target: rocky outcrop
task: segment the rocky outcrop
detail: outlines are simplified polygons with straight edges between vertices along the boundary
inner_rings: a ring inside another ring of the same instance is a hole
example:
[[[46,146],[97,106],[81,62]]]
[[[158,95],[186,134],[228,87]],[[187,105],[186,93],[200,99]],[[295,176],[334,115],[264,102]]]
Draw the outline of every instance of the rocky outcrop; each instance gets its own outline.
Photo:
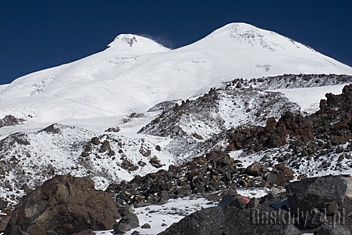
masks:
[[[281,149],[275,153],[277,161],[286,163],[293,168],[299,169],[301,164],[306,160],[310,161],[314,158],[315,161],[321,161],[319,167],[323,170],[329,169],[334,170],[344,168],[341,162],[345,161],[348,168],[351,167],[350,163],[351,156],[347,153],[352,151],[352,145],[348,144],[352,138],[352,85],[346,85],[340,95],[326,94],[326,100],[321,100],[320,105],[320,110],[315,113],[308,116],[304,116],[287,112],[277,121],[273,118],[269,118],[265,127],[259,126],[236,128],[227,132],[228,144],[226,151],[231,151],[245,149],[247,154],[252,154],[261,151],[261,154],[266,155],[265,150],[270,154],[269,149]],[[336,165],[332,166],[332,163],[327,160],[320,160],[321,155],[332,158],[334,153],[339,154]]]
[[[232,127],[237,127],[241,124],[247,125],[264,124],[269,117],[273,117],[278,118],[287,111],[298,112],[299,106],[286,98],[282,93],[248,88],[238,89],[212,88],[208,93],[194,100],[188,100],[177,103],[172,108],[163,111],[160,115],[139,131],[141,133],[166,137],[171,137],[173,140],[165,147],[169,151],[184,158],[198,156],[212,150],[220,142],[226,139],[226,131]],[[241,113],[240,117],[237,113]]]
[[[242,207],[239,208],[235,199],[239,196],[231,195],[226,195],[217,207],[212,207],[198,211],[186,217],[179,222],[172,225],[159,235],[171,235],[175,234],[190,235],[201,235],[205,234],[210,235],[242,235],[263,234],[288,235],[303,234],[293,224],[287,223],[273,223],[272,219],[277,219],[281,217],[285,219],[289,216],[287,211],[280,211],[280,215],[275,218],[269,217],[276,213],[276,210],[267,206],[269,205],[277,200],[281,199],[282,195],[273,196],[275,195],[267,196],[261,199],[260,203],[256,208]],[[229,204],[229,198],[231,202]]]
[[[315,208],[322,210],[330,203],[336,203],[342,205],[344,201],[347,185],[346,181],[341,179],[337,177],[325,177],[323,178],[311,178],[300,181],[292,182],[286,186],[286,190],[289,203],[291,207],[294,211],[298,210],[305,211]]]
[[[239,88],[239,83],[241,88],[254,88],[268,90],[284,89],[313,87],[328,86],[340,84],[352,83],[352,76],[348,75],[322,74],[286,74],[282,75],[270,77],[260,78],[253,78],[248,80],[239,78],[237,78],[225,84],[228,89]]]
[[[284,193],[275,195],[271,194],[259,199],[256,204],[246,203],[241,203],[239,200],[245,201],[243,196],[235,195],[226,195],[218,206],[200,210],[184,218],[179,222],[172,225],[159,235],[181,234],[186,235],[208,234],[215,235],[243,235],[262,234],[285,235],[300,235],[307,232],[317,234],[339,234],[344,235],[350,234],[352,229],[344,223],[347,216],[343,202],[346,191],[346,181],[342,179],[331,177],[307,179],[292,183],[287,186],[287,195]],[[298,205],[303,213],[296,214],[293,208],[297,209]],[[336,208],[331,204],[337,201]],[[325,212],[321,206],[327,209]],[[288,195],[288,200],[284,198]],[[307,193],[303,194],[306,189]]]
[[[160,204],[164,203],[171,198],[176,198],[189,196],[192,194],[208,194],[217,191],[234,191],[238,187],[251,187],[264,186],[268,187],[277,186],[285,186],[293,177],[294,172],[282,163],[275,165],[270,171],[266,165],[256,162],[244,169],[240,160],[235,160],[225,153],[221,151],[212,151],[204,156],[197,157],[179,166],[170,165],[168,170],[160,170],[154,173],[150,173],[143,177],[137,176],[129,182],[123,181],[118,184],[112,184],[107,188],[107,192],[115,193],[118,205],[132,204],[136,207],[151,204]]]
[[[324,224],[326,220],[332,222],[337,218],[338,222],[345,221],[345,213],[343,207],[347,186],[347,182],[344,180],[337,177],[325,177],[321,178],[311,178],[296,182],[294,182],[286,186],[286,191],[289,205],[292,211],[292,215],[297,218],[297,226],[303,229],[312,229],[320,226]]]
[[[11,115],[6,115],[4,118],[0,119],[0,128],[6,126],[11,126],[18,125],[25,121],[25,120],[21,118],[17,118]]]
[[[97,230],[105,230],[112,229],[113,225],[120,216],[116,204],[109,194],[94,189],[94,182],[88,178],[78,178],[68,175],[63,176],[57,176],[47,181],[40,187],[24,196],[16,207],[8,224],[3,235],[22,234],[31,235],[68,234],[79,233],[88,229]]]
[[[287,143],[287,138],[289,137],[292,139],[299,140],[305,142],[313,139],[313,129],[311,124],[308,118],[305,118],[299,114],[295,115],[290,112],[286,112],[279,120],[277,123],[274,117],[268,119],[265,127],[256,126],[256,127],[241,129],[236,129],[232,131],[228,137],[229,143],[227,150],[235,150],[247,148],[249,150],[259,151],[265,149],[269,148],[273,148],[281,146]]]

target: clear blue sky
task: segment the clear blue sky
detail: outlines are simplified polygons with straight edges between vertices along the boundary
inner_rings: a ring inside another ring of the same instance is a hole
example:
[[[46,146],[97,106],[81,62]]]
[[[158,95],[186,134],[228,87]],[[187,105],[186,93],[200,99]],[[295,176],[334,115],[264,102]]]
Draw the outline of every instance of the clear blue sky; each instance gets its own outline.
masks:
[[[20,76],[39,70],[70,62],[105,49],[107,45],[120,33],[131,33],[150,36],[168,47],[177,48],[199,40],[214,30],[228,23],[235,22],[246,22],[261,28],[272,30],[309,46],[352,67],[352,0],[255,0],[180,0],[174,1],[158,0],[3,0],[0,3],[0,84],[7,83]]]

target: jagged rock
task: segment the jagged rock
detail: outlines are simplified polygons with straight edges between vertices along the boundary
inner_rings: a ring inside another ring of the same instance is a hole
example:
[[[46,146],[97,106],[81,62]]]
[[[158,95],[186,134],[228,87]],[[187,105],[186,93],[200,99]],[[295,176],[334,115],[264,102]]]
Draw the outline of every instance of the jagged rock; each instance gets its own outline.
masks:
[[[38,235],[43,234],[67,234],[78,233],[87,229],[98,230],[105,230],[112,229],[116,219],[120,217],[116,204],[108,194],[94,189],[94,182],[88,178],[78,178],[68,175],[63,176],[57,176],[47,181],[40,187],[29,193],[21,199],[14,212],[5,230],[4,235],[20,234],[20,232],[31,235],[32,234]]]
[[[99,145],[100,143],[100,141],[98,137],[94,137],[91,139],[91,143],[95,145]]]
[[[107,132],[114,132],[118,133],[121,129],[118,127],[111,127],[106,130],[104,131]]]
[[[56,134],[60,133],[60,129],[58,125],[57,127],[57,124],[53,124],[47,127],[42,130],[43,131],[48,132],[46,133]]]
[[[249,175],[256,176],[260,176],[263,172],[264,168],[262,164],[258,162],[254,162],[254,163],[247,167],[246,169],[246,173]]]
[[[339,204],[343,204],[347,186],[346,180],[335,177],[320,177],[318,178],[310,178],[299,181],[293,182],[286,186],[287,195],[290,206],[294,211],[308,211],[314,208],[319,208],[322,212],[327,203],[335,202]]]
[[[150,164],[155,167],[158,168],[162,167],[161,163],[160,165],[160,160],[155,156],[153,157],[149,160],[149,162]]]
[[[12,126],[17,125],[25,121],[25,120],[21,118],[17,118],[11,115],[6,115],[4,118],[0,119],[0,128],[6,126]]]
[[[141,161],[140,160],[137,164],[142,167],[143,167],[147,164],[145,162]]]
[[[145,157],[149,157],[151,154],[152,153],[150,149],[146,149],[142,148],[138,151]]]

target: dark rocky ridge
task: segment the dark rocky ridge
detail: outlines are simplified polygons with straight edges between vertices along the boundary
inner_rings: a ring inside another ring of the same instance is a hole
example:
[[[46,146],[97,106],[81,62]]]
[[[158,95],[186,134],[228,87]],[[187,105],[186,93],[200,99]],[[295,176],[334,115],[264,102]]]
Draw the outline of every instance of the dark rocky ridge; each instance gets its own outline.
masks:
[[[226,140],[226,131],[232,126],[244,125],[249,126],[257,124],[265,125],[266,120],[270,117],[280,118],[287,110],[297,114],[300,110],[298,105],[288,100],[283,94],[276,92],[271,92],[258,89],[245,88],[237,89],[227,89],[212,89],[206,94],[194,100],[187,100],[175,105],[171,109],[165,110],[157,117],[139,131],[139,133],[167,137],[171,137],[172,141],[166,146],[166,149],[182,160],[189,157],[198,156],[214,149],[218,149],[218,144]],[[243,115],[239,121],[238,118],[239,114]]]
[[[308,116],[303,116],[299,114],[286,113],[277,121],[273,118],[268,119],[266,126],[242,127],[228,131],[228,141],[227,151],[245,149],[239,158],[250,155],[257,155],[263,156],[260,162],[269,164],[269,167],[276,162],[283,162],[289,167],[299,172],[302,164],[314,164],[323,171],[330,170],[344,170],[346,171],[352,167],[351,155],[352,147],[351,141],[352,137],[352,93],[351,89],[352,85],[346,85],[343,89],[342,94],[338,95],[326,94],[327,99],[320,102],[320,110]],[[313,174],[319,169],[313,169],[308,174]],[[307,170],[303,175],[308,173]]]
[[[240,88],[238,87],[247,88],[251,88],[249,87],[267,90],[268,89],[271,90],[282,89],[314,87],[328,86],[341,84],[345,84],[352,83],[352,76],[348,75],[322,74],[286,74],[282,75],[270,77],[255,78],[248,80],[243,79],[239,78],[233,80],[225,83],[225,87],[232,88]]]
[[[112,184],[107,188],[107,192],[116,194],[116,198],[118,205],[134,205],[135,207],[144,206],[151,204],[160,204],[164,203],[171,198],[176,198],[189,196],[193,194],[199,194],[204,196],[213,194],[220,191],[224,194],[231,192],[236,192],[236,187],[261,187],[284,186],[294,177],[294,172],[281,163],[274,166],[272,170],[268,170],[267,166],[256,162],[246,168],[244,168],[239,160],[235,160],[223,152],[219,151],[212,151],[204,156],[195,158],[179,166],[171,165],[168,170],[160,170],[154,173],[150,173],[145,176],[137,176],[129,182],[124,181],[118,184]],[[219,199],[219,197],[211,197],[214,199]]]
[[[318,141],[325,146],[343,144],[352,139],[352,85],[346,85],[343,89],[341,95],[334,95],[330,93],[326,94],[326,100],[321,100],[320,105],[320,110],[313,114],[305,117],[299,114],[295,115],[289,112],[285,113],[277,122],[274,118],[269,118],[265,127],[256,126],[251,128],[235,129],[230,132],[228,150],[246,149],[255,151],[282,146],[288,143],[292,143],[294,145],[301,146],[303,142],[306,146],[310,143],[316,147]]]
[[[18,125],[25,121],[25,119],[19,118],[17,118],[11,115],[6,115],[4,118],[0,119],[0,128],[1,128],[5,126],[11,126]]]

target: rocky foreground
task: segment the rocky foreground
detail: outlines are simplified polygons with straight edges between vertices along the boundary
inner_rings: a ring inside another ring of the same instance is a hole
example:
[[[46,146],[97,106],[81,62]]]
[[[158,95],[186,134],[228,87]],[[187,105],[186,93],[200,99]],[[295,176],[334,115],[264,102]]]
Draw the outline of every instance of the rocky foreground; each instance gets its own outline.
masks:
[[[192,235],[197,234],[201,235],[212,234],[226,235],[237,234],[302,234],[306,233],[321,234],[351,234],[352,230],[352,178],[330,176],[315,178],[305,179],[287,184],[285,188],[287,192],[277,193],[271,193],[261,198],[248,198],[237,194],[235,189],[224,194],[217,206],[200,210],[186,217],[179,222],[172,225],[160,234],[165,235],[173,234]],[[133,207],[126,205],[121,205],[115,201],[110,193],[94,190],[94,182],[88,178],[78,178],[68,175],[66,176],[57,176],[47,181],[40,187],[24,196],[16,207],[4,231],[4,235],[20,234],[27,235],[80,234],[93,234],[93,230],[113,230],[115,234],[120,234],[140,226],[148,230],[148,224],[140,225],[137,217],[133,212]]]

